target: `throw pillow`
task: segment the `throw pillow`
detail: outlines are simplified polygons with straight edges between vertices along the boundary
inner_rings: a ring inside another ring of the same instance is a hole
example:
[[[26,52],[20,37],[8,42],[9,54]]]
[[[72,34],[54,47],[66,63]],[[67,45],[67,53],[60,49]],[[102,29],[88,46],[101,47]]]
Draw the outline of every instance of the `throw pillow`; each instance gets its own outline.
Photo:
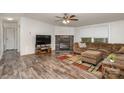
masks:
[[[79,43],[80,48],[85,48],[86,46],[86,44],[84,43]]]

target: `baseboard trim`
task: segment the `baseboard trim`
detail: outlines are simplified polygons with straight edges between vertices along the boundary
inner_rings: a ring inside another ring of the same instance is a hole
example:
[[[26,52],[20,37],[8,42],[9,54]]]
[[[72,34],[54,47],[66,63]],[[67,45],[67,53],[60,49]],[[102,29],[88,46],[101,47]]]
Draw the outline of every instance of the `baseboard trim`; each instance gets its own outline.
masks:
[[[28,54],[24,54],[19,56],[26,56],[31,55],[35,55],[35,53],[32,53]]]

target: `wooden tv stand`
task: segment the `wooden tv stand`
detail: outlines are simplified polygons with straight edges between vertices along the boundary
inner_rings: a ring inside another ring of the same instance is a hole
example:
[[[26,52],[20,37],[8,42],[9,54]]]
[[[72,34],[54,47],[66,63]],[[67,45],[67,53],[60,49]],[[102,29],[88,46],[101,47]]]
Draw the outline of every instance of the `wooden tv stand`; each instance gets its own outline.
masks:
[[[39,55],[42,54],[51,54],[51,47],[49,46],[44,46],[46,45],[38,47],[36,45],[36,49],[35,54]]]

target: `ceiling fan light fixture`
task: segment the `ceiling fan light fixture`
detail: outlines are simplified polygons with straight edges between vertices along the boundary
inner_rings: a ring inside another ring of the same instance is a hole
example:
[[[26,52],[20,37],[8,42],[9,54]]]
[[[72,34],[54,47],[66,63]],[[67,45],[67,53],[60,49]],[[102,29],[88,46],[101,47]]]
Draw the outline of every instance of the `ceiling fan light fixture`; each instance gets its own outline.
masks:
[[[65,24],[66,24],[66,20],[63,20],[62,23]]]
[[[66,25],[67,24],[68,24],[73,21],[78,21],[78,18],[77,20],[76,15],[70,15],[66,13],[65,12],[64,16],[60,17],[62,16],[57,16],[55,17],[60,19],[56,21],[59,21]]]
[[[70,23],[70,21],[68,20],[65,22]]]
[[[62,22],[63,24],[67,24],[71,22],[68,20],[63,20]]]

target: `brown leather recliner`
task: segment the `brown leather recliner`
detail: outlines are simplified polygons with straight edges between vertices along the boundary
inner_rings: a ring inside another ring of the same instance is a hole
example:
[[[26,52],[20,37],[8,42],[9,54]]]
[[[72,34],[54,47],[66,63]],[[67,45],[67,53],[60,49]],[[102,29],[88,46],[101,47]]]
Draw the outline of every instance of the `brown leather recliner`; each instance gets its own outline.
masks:
[[[120,63],[122,62],[119,62],[115,63],[103,63],[102,69],[104,70],[102,70],[103,76],[104,78],[109,79],[124,79],[124,62]]]
[[[86,48],[82,48],[80,47],[78,42],[75,42],[73,46],[73,52],[77,54],[80,54],[86,50]]]

